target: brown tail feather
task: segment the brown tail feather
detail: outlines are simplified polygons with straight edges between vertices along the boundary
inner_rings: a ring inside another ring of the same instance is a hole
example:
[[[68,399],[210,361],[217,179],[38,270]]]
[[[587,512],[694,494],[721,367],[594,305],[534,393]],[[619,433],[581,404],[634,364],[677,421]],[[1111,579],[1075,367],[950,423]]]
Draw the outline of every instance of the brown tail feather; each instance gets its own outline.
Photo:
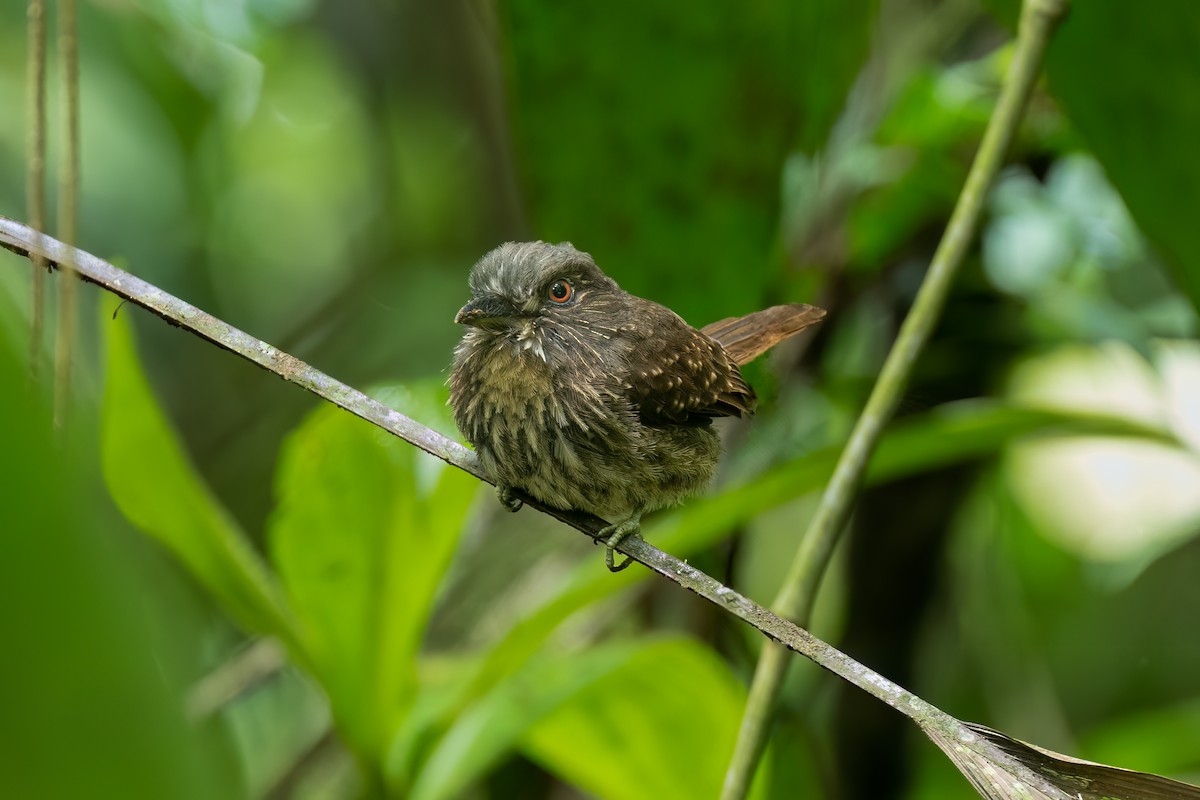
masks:
[[[740,317],[731,317],[710,324],[701,329],[703,333],[720,343],[730,357],[740,366],[748,363],[781,341],[807,328],[821,320],[826,314],[824,309],[805,304],[793,304],[772,307]]]

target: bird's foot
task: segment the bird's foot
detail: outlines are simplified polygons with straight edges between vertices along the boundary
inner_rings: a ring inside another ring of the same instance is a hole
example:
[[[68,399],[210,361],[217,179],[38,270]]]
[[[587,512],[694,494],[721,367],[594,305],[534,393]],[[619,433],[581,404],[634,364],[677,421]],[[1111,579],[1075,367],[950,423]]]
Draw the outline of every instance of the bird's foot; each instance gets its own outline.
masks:
[[[515,493],[512,487],[505,486],[501,485],[496,487],[496,493],[499,500],[508,512],[516,512],[523,506],[523,502]]]
[[[630,536],[640,537],[640,513],[630,518],[621,522],[607,526],[598,533],[598,539],[604,541],[606,546],[605,563],[609,571],[614,573],[624,570],[634,561],[633,557],[626,557],[626,560],[619,564],[615,564],[615,547]]]

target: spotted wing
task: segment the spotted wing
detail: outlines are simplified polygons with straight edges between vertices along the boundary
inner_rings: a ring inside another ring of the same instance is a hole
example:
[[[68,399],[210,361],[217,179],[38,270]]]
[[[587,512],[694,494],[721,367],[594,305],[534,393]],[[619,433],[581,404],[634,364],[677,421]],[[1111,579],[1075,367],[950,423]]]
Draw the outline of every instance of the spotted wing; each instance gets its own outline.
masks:
[[[629,395],[643,422],[650,424],[702,424],[714,416],[741,416],[753,413],[756,400],[754,393],[741,376],[738,366],[718,343],[703,333],[689,326],[675,314],[664,307],[648,303],[644,309],[638,309],[643,321],[638,328],[655,334],[637,341],[629,358]]]

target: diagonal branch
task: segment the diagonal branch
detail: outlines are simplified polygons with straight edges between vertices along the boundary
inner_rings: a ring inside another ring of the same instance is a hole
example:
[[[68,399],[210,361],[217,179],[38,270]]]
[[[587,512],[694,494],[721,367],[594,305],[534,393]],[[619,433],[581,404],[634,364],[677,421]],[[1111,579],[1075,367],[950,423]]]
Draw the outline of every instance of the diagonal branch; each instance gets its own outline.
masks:
[[[1132,793],[1124,795],[1106,793],[1107,797],[1156,797],[1200,800],[1200,789],[1157,777],[1090,764],[1086,784],[1075,778],[1078,762],[1033,749],[997,733],[961,721],[930,704],[797,626],[684,562],[639,539],[629,539],[616,548],[648,568],[744,620],[771,639],[808,658],[912,719],[951,759],[981,793],[990,798],[1043,798],[1063,800],[1100,798],[1102,794],[1076,791],[1081,786],[1110,788],[1114,774]],[[0,216],[0,246],[35,261],[41,259],[105,289],[218,346],[244,358],[482,480],[487,480],[472,451],[289,355],[89,253],[73,248],[13,220]],[[531,498],[524,498],[528,505],[549,514],[596,540],[606,522],[590,515],[548,509]],[[1138,794],[1138,790],[1148,784],[1163,790],[1163,794]]]
[[[323,373],[313,367],[85,251],[73,248],[15,221],[0,216],[0,246],[31,259],[40,258],[97,285],[218,346],[244,358],[482,480],[488,481],[472,451]],[[924,729],[954,743],[954,747],[983,759],[1030,786],[1045,783],[1050,797],[1068,798],[1007,753],[957,720],[788,621],[691,566],[640,539],[628,539],[617,548],[650,569],[746,621],[768,637],[805,656],[913,719]],[[606,523],[595,516],[546,508],[532,498],[524,498],[527,504],[562,521],[596,540]]]

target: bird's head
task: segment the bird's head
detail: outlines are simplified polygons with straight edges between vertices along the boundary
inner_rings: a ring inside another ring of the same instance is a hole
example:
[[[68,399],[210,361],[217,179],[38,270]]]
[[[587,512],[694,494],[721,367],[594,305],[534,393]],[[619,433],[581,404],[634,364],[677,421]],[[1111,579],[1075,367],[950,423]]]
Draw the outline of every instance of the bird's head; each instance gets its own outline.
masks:
[[[544,347],[552,341],[564,342],[564,337],[600,331],[606,326],[604,317],[616,308],[622,293],[616,283],[603,274],[589,254],[578,250],[568,243],[551,244],[540,242],[506,243],[486,254],[472,269],[469,280],[472,297],[457,313],[455,321],[487,334],[508,339],[545,358]]]

